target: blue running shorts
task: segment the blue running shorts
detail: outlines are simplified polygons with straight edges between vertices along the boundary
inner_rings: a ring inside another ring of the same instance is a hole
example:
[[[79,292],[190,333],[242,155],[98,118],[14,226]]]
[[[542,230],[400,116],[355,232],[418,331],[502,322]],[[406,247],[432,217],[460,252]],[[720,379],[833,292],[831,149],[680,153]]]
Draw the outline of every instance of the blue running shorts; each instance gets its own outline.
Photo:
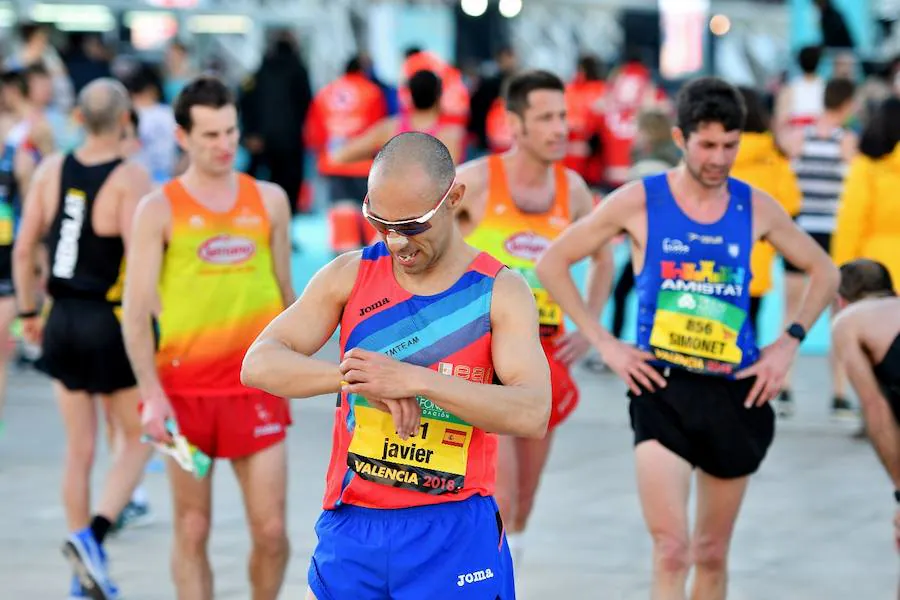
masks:
[[[437,600],[461,598],[475,600],[515,600],[515,593],[512,561],[497,505],[492,497],[474,496],[463,501],[402,509],[374,509],[345,505],[323,512],[316,524],[318,543],[312,558],[308,576],[308,584],[318,600]]]

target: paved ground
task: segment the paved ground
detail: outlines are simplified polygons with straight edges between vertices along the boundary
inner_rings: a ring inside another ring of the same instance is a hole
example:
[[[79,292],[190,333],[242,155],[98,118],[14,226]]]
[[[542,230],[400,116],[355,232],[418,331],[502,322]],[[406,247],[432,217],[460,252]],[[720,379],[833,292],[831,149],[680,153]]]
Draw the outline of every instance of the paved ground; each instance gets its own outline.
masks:
[[[831,424],[827,420],[825,359],[804,357],[797,372],[799,409],[794,421],[780,425],[777,439],[763,468],[752,485],[736,534],[730,599],[741,600],[879,600],[897,597],[897,556],[890,545],[891,489],[868,445],[849,439],[853,424]],[[611,377],[581,372],[577,376],[583,387],[583,402],[573,418],[561,428],[530,527],[519,597],[621,600],[648,599],[649,545],[636,500],[626,407],[621,385]],[[6,435],[0,443],[0,581],[3,585],[2,598],[49,600],[65,597],[69,573],[57,549],[65,529],[58,489],[63,442],[60,423],[47,382],[34,375],[13,375]],[[291,465],[289,520],[293,552],[283,598],[302,598],[329,446],[332,399],[319,398],[296,406],[296,425],[290,437]],[[175,597],[168,574],[170,512],[164,475],[151,473],[146,480],[156,516],[156,524],[126,533],[110,542],[114,575],[130,600],[167,600]],[[218,599],[248,598],[244,566],[248,545],[236,484],[227,467],[217,470],[212,551]]]

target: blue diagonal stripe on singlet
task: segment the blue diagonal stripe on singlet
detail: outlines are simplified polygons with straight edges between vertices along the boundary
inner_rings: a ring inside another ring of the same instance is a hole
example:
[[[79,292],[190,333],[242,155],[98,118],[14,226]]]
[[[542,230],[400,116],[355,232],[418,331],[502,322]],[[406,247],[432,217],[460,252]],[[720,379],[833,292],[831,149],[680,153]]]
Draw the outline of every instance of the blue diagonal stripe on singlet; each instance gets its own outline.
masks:
[[[362,260],[376,260],[379,258],[384,257],[389,255],[386,245],[382,242],[378,242],[377,244],[366,247],[362,250]]]
[[[490,277],[475,271],[468,271],[444,295],[432,301],[426,298],[414,296],[361,321],[355,326],[349,335],[343,349],[345,351],[355,347],[365,347],[373,350],[377,347],[362,346],[362,342],[374,334],[384,332],[398,342],[415,332],[413,318],[420,314],[423,316],[417,322],[434,320],[452,313],[462,304],[468,304],[473,297],[490,293],[492,281]]]

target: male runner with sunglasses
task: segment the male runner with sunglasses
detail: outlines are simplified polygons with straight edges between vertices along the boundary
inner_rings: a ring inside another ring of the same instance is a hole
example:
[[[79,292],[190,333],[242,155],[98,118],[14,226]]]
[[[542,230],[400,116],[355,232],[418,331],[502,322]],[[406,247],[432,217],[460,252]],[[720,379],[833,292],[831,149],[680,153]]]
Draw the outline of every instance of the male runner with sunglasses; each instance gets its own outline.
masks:
[[[567,153],[568,129],[564,83],[554,74],[544,71],[528,71],[513,77],[508,83],[505,101],[515,142],[512,151],[471,162],[460,168],[459,179],[467,191],[457,217],[466,241],[523,274],[531,287],[538,306],[541,341],[550,366],[552,389],[552,409],[547,436],[538,439],[501,437],[498,471],[497,499],[506,525],[510,548],[517,570],[521,571],[522,538],[549,452],[554,429],[570,415],[578,403],[578,389],[569,372],[570,365],[584,354],[590,345],[578,331],[565,332],[562,312],[534,275],[535,262],[542,251],[574,221],[589,214],[593,207],[592,194],[581,177],[561,164]],[[608,244],[593,254],[586,301],[595,319],[599,320],[611,284],[612,258]]]
[[[403,133],[390,140],[376,156],[369,178],[363,214],[387,241],[337,257],[313,278],[299,300],[266,328],[245,356],[242,381],[277,395],[296,398],[338,393],[323,513],[316,526],[319,541],[310,564],[308,597],[323,600],[458,598],[510,600],[515,597],[510,556],[493,491],[496,466],[497,439],[493,432],[528,437],[543,437],[550,410],[549,368],[540,347],[535,304],[527,284],[493,257],[466,244],[454,220],[466,187],[454,181],[455,169],[449,150],[437,139],[424,133]],[[341,365],[313,357],[339,326]]]

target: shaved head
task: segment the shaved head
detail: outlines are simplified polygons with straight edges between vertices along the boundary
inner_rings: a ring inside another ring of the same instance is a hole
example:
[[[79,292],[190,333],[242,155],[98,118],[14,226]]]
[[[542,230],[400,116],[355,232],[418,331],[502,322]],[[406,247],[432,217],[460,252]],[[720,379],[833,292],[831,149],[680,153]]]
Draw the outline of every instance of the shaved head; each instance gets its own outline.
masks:
[[[448,189],[455,177],[456,169],[450,152],[440,140],[428,134],[417,132],[400,133],[387,142],[375,157],[369,179],[369,189],[377,186],[383,179],[406,181],[412,186],[410,193],[421,195],[423,200],[433,203]]]
[[[122,121],[122,116],[127,113],[130,107],[130,102],[127,90],[119,81],[109,78],[102,78],[93,81],[83,88],[78,97],[78,107],[81,113],[84,126],[88,133],[96,135],[114,132]]]

